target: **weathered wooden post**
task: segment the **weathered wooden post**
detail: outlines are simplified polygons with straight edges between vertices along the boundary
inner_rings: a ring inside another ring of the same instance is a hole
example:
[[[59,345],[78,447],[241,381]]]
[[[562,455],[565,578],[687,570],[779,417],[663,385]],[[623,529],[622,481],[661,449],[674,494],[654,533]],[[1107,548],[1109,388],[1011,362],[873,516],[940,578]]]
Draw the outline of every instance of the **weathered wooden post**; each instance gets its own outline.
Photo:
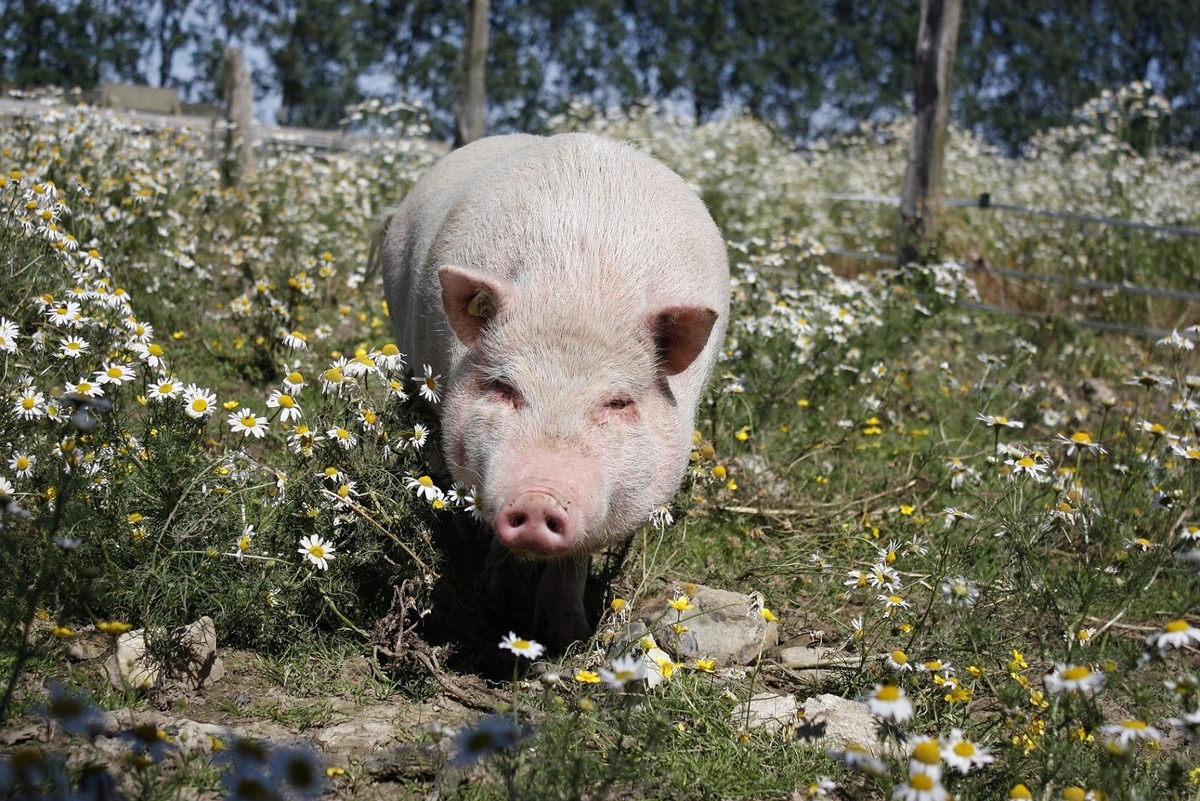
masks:
[[[226,106],[225,115],[226,126],[224,148],[221,161],[222,179],[226,186],[235,186],[253,172],[253,95],[249,71],[241,48],[229,47],[224,51],[223,92]]]
[[[950,95],[950,83],[961,10],[961,0],[921,0],[919,30],[915,64],[915,123],[908,154],[906,175],[900,203],[896,250],[900,264],[929,261],[935,254],[943,165]]]
[[[490,0],[468,0],[464,40],[462,52],[458,90],[455,108],[455,136],[454,147],[458,148],[484,136],[485,130],[485,74],[488,43],[488,20]]]

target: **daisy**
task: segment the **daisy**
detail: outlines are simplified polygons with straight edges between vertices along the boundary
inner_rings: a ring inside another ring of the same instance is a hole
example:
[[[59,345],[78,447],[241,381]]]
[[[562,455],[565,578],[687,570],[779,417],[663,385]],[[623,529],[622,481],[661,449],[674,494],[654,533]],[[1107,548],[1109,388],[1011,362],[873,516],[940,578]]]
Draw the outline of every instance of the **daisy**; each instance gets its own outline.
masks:
[[[979,591],[965,577],[955,577],[943,581],[940,587],[941,592],[951,606],[962,606],[968,608],[973,607],[979,597]]]
[[[1161,654],[1171,649],[1180,648],[1191,645],[1200,645],[1200,630],[1192,626],[1186,619],[1176,619],[1166,623],[1163,631],[1157,631],[1148,636],[1146,642],[1149,647],[1156,647]]]
[[[884,616],[890,616],[898,610],[910,608],[911,604],[901,596],[895,594],[885,595],[877,595],[877,600],[884,604]]]
[[[1094,441],[1088,432],[1080,430],[1074,433],[1069,438],[1060,434],[1056,436],[1056,441],[1065,447],[1065,453],[1066,457],[1072,457],[1078,452],[1086,452],[1093,455],[1102,455],[1108,452],[1100,443]]]
[[[154,331],[152,325],[139,321],[134,318],[127,318],[124,322],[125,328],[129,331],[132,342],[139,343],[144,345],[152,342]]]
[[[380,430],[380,420],[378,414],[374,409],[365,406],[361,406],[356,415],[361,428],[366,432],[376,432]]]
[[[302,416],[302,410],[294,397],[279,390],[274,390],[266,401],[267,408],[278,409],[280,420],[285,423],[299,420]]]
[[[279,336],[284,345],[290,349],[295,350],[308,350],[307,336],[302,332],[298,330],[289,332],[285,329],[280,331]]]
[[[36,456],[32,454],[19,453],[13,455],[8,462],[9,466],[18,478],[27,478],[32,475],[33,467],[36,462]]]
[[[1048,462],[1029,456],[1024,456],[1018,459],[1010,458],[1005,460],[1005,464],[1011,468],[1011,478],[1015,480],[1023,476],[1027,476],[1040,483],[1046,480],[1046,473],[1049,466]]]
[[[12,407],[15,414],[22,419],[28,420],[37,419],[45,413],[45,398],[43,394],[32,387],[26,387],[21,393]]]
[[[944,527],[948,529],[952,527],[961,520],[972,520],[977,518],[973,515],[955,507],[945,507],[942,512],[945,516]]]
[[[882,718],[900,723],[904,723],[912,717],[913,709],[903,689],[896,685],[875,685],[874,690],[863,698],[871,713]]]
[[[307,425],[301,424],[287,434],[287,446],[294,454],[307,457],[312,455],[312,448],[318,442],[322,441],[323,437],[313,433]]]
[[[924,739],[916,742],[912,748],[908,767],[910,775],[922,774],[931,778],[935,781],[940,781],[942,773],[942,751],[938,741],[931,739]]]
[[[104,394],[102,387],[85,379],[73,384],[69,382],[66,385],[65,393],[68,398],[87,400],[93,400],[102,397]]]
[[[340,427],[335,427],[326,431],[326,436],[345,450],[351,450],[357,445],[358,439],[355,433],[347,429]]]
[[[80,304],[74,301],[66,301],[61,303],[53,304],[46,310],[46,314],[52,324],[59,325],[74,325],[82,321],[81,307]]]
[[[418,479],[411,476],[406,477],[405,482],[406,486],[411,490],[415,491],[418,496],[431,502],[444,498],[444,493],[433,482],[430,476],[426,475],[422,475]]]
[[[216,395],[208,389],[201,388],[195,384],[190,384],[183,390],[183,399],[185,412],[194,419],[201,419],[212,413],[216,407],[217,401]]]
[[[136,373],[132,369],[125,365],[118,364],[113,362],[108,362],[102,368],[95,373],[94,377],[97,383],[106,384],[110,383],[116,386],[132,381],[136,377]]]
[[[268,420],[264,417],[259,417],[252,411],[248,409],[231,412],[227,419],[227,423],[235,433],[240,433],[244,436],[252,436],[256,438],[263,438],[267,431]]]
[[[172,399],[179,395],[183,392],[183,387],[179,381],[173,377],[169,376],[158,379],[148,387],[147,393],[147,397],[153,400]]]
[[[942,757],[946,763],[963,774],[968,773],[971,769],[984,766],[995,761],[995,757],[985,748],[965,739],[961,729],[953,728],[949,736],[940,738]]]
[[[343,391],[352,380],[348,377],[344,371],[347,361],[344,357],[336,361],[327,369],[321,373],[320,380],[323,394],[336,394],[340,397]]]
[[[87,352],[90,347],[90,343],[81,337],[72,335],[65,338],[60,342],[59,354],[64,358],[77,358]]]
[[[371,375],[379,375],[380,371],[376,362],[370,353],[364,353],[360,352],[346,364],[346,373],[353,377],[359,378]]]
[[[874,756],[867,747],[857,743],[850,743],[844,750],[827,752],[830,757],[839,761],[846,766],[867,774],[875,776],[883,776],[887,771],[887,765]]]
[[[621,690],[628,684],[643,679],[645,674],[645,664],[643,660],[630,655],[626,655],[613,661],[611,670],[602,668],[598,671],[603,682],[614,689]]]
[[[893,670],[904,672],[913,670],[913,665],[906,653],[902,650],[897,649],[891,652],[886,658],[886,665]]]
[[[1188,446],[1173,443],[1170,448],[1176,455],[1190,461],[1200,460],[1200,445],[1192,444]]]
[[[986,415],[980,412],[975,419],[984,423],[988,426],[997,429],[1003,428],[1020,429],[1024,427],[1024,423],[1017,420],[1011,420],[1005,416]]]
[[[139,360],[143,362],[148,366],[155,370],[164,370],[166,366],[164,349],[156,343],[145,344],[134,340],[129,346],[130,350],[136,354]]]
[[[1114,750],[1119,753],[1123,753],[1129,749],[1131,745],[1144,740],[1157,742],[1161,741],[1162,735],[1158,729],[1141,720],[1130,719],[1114,724],[1109,724],[1101,727],[1101,732],[1107,739],[1110,750]]]
[[[17,353],[17,338],[19,334],[19,330],[15,323],[4,317],[0,317],[0,352],[11,353]]]
[[[441,376],[434,376],[430,365],[426,364],[424,367],[424,377],[414,377],[413,381],[418,384],[419,394],[426,400],[432,403],[437,403],[441,400],[438,386]]]
[[[532,640],[520,638],[512,631],[498,644],[499,648],[508,650],[517,655],[525,657],[534,661],[543,654],[545,650],[544,646]]]
[[[420,450],[426,442],[428,438],[428,427],[418,423],[413,426],[412,431],[407,435],[407,443],[417,450]]]
[[[917,773],[909,776],[906,781],[896,786],[891,797],[896,801],[947,801],[949,794],[937,779],[925,774]]]
[[[376,361],[386,370],[391,371],[395,371],[403,369],[404,365],[404,358],[396,345],[392,343],[388,343],[375,354]]]
[[[1080,693],[1086,695],[1092,695],[1099,692],[1105,685],[1107,678],[1104,673],[1082,665],[1067,665],[1059,662],[1052,673],[1045,675],[1044,680],[1046,690],[1052,694],[1071,693]]]
[[[286,393],[295,396],[305,387],[306,382],[302,373],[297,369],[288,370],[283,380],[283,388]]]
[[[334,559],[334,546],[319,535],[301,537],[298,553],[302,554],[314,565],[322,570],[328,570],[328,561]]]

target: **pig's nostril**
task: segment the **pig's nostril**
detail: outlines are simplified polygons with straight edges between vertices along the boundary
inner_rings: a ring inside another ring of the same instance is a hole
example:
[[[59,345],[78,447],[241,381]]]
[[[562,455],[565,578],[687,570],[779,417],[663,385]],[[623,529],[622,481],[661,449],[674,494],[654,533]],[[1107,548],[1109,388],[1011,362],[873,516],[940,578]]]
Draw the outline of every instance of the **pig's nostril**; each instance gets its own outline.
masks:
[[[517,513],[510,516],[509,523],[513,528],[520,528],[526,521],[526,516],[521,513]]]
[[[546,521],[546,525],[549,531],[555,534],[560,533],[561,526],[561,522],[556,516],[549,516]]]

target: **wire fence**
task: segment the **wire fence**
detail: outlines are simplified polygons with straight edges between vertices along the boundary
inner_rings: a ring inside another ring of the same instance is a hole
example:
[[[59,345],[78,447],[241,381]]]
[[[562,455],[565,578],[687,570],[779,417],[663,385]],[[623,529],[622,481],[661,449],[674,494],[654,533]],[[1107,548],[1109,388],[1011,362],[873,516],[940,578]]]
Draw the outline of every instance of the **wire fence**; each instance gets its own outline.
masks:
[[[1200,228],[1171,225],[1164,225],[1126,219],[1034,208],[992,201],[990,193],[985,193],[974,199],[943,199],[938,204],[945,208],[976,208],[1010,212],[1025,215],[1127,228],[1188,237],[1200,237]],[[898,206],[902,198],[898,196],[871,194],[837,193],[817,193],[809,196],[815,198],[856,202],[888,204]]]
[[[1200,302],[1200,292],[1140,285],[1129,282],[1117,282],[996,267],[981,263],[962,262],[961,266],[967,271],[1014,281],[1063,286],[1084,290],[1133,295],[1194,303]],[[941,206],[947,208],[976,208],[1092,224],[1133,229],[1171,236],[1200,237],[1200,228],[1160,224],[1094,215],[1034,208],[992,201],[990,194],[985,193],[974,199],[951,199],[939,201]],[[1077,317],[1068,318],[1072,324],[1089,329],[1128,334],[1157,339],[1168,336],[1169,332],[1160,329]],[[860,193],[820,193],[809,196],[824,200],[900,205],[900,196]],[[1015,316],[1030,319],[1045,319],[1046,313],[993,304],[964,302],[959,307],[977,311]],[[840,248],[825,248],[832,255],[853,260],[895,265],[898,260],[895,255]]]

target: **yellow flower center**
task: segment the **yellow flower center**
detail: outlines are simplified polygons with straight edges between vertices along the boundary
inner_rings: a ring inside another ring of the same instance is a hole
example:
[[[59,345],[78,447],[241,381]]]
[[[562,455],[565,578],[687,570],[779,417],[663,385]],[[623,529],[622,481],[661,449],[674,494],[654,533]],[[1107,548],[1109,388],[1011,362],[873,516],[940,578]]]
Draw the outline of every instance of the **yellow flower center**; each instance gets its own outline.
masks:
[[[324,557],[325,553],[324,548],[320,545],[315,544],[310,546],[308,553],[315,559],[320,559]]]
[[[878,690],[875,695],[876,699],[881,701],[890,702],[897,701],[900,697],[900,690],[898,686],[894,685],[885,685]]]
[[[1122,725],[1125,729],[1138,731],[1145,730],[1148,724],[1146,722],[1139,720],[1127,720],[1122,722]]]
[[[965,741],[960,741],[953,746],[953,750],[956,755],[967,758],[973,757],[976,753],[976,749],[972,743]]]
[[[281,395],[278,400],[279,406],[286,408],[291,408],[295,405],[295,401],[291,396],[287,395]]]
[[[1063,677],[1068,680],[1073,681],[1078,681],[1086,678],[1092,674],[1091,669],[1085,666],[1072,666],[1063,671]]]
[[[424,487],[429,488],[433,488],[433,482],[430,476],[424,475],[418,479],[418,483],[419,483]]]
[[[915,789],[920,791],[927,792],[932,790],[934,786],[934,782],[931,776],[923,774],[916,774],[909,777],[909,782],[910,786]]]
[[[191,405],[192,410],[198,413],[202,413],[208,410],[209,403],[203,398],[196,398]]]
[[[1165,631],[1169,633],[1177,633],[1185,631],[1189,629],[1191,625],[1185,620],[1179,619],[1170,621],[1165,626]]]
[[[941,759],[941,751],[937,742],[933,740],[925,740],[917,745],[914,749],[912,755],[914,759],[928,765],[932,765],[940,763]]]
[[[896,650],[891,653],[891,657],[894,662],[899,665],[904,665],[908,663],[908,658],[904,651],[900,650]]]

